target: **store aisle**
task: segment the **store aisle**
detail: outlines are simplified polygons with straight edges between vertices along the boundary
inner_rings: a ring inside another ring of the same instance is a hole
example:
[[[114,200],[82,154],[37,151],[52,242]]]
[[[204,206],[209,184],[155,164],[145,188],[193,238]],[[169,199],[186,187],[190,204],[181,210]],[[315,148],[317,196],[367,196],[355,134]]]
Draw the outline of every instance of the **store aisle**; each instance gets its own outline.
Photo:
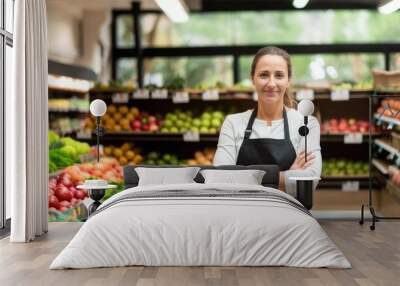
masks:
[[[9,244],[9,238],[0,241],[0,285],[86,285],[181,285],[348,285],[398,285],[397,274],[400,270],[400,236],[397,223],[380,223],[375,232],[369,231],[368,224],[360,227],[356,221],[322,221],[321,224],[331,238],[344,253],[352,264],[353,268],[348,270],[338,269],[311,269],[280,267],[128,267],[103,269],[69,270],[62,270],[52,271],[48,270],[49,264],[80,228],[81,223],[49,223],[49,233],[42,238],[28,244]]]

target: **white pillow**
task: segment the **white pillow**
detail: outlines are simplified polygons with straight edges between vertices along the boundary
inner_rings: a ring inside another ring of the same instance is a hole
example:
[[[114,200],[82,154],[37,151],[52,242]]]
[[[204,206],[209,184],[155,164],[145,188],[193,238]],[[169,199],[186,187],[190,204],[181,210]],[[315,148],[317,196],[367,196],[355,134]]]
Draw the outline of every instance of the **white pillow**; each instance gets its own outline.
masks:
[[[138,186],[154,185],[175,184],[191,183],[195,183],[194,179],[200,169],[199,167],[195,167],[169,168],[154,168],[138,167],[134,169],[137,173],[139,178]]]
[[[212,169],[204,170],[200,171],[205,180],[205,183],[229,183],[244,184],[257,185],[261,185],[264,176],[266,172],[262,170],[228,170]]]

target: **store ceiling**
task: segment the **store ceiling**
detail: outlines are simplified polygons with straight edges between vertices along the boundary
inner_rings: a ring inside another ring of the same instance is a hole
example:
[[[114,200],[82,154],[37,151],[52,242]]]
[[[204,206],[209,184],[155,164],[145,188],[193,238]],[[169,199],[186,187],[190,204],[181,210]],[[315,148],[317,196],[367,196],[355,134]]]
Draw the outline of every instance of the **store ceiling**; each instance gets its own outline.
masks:
[[[292,0],[184,0],[192,10],[198,10],[199,8],[206,11],[229,10],[277,10],[281,9],[285,10],[289,10],[293,9]],[[131,6],[132,0],[47,0],[47,3],[51,6],[68,6],[77,9],[101,10],[108,9],[129,9]],[[335,9],[339,8],[346,9],[375,9],[381,0],[310,0],[306,8],[309,9]],[[149,10],[157,9],[157,6],[154,0],[134,0],[137,2],[141,2],[142,9]]]

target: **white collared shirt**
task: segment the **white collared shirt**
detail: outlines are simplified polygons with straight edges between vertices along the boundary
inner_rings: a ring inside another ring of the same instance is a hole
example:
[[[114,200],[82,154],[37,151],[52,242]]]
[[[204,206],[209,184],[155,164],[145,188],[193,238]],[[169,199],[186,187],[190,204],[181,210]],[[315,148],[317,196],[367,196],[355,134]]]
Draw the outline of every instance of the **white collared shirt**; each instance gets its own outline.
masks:
[[[213,165],[235,165],[237,160],[238,154],[244,138],[244,133],[250,118],[252,109],[244,112],[228,115],[225,119],[221,129],[218,143],[218,147],[214,159]],[[308,127],[310,131],[307,137],[307,146],[308,152],[312,152],[315,156],[313,164],[304,170],[290,170],[284,171],[285,178],[286,192],[295,196],[295,182],[289,180],[290,177],[305,176],[319,177],[321,175],[322,163],[320,140],[320,126],[318,120],[311,115],[308,120]],[[265,138],[280,139],[284,139],[284,120],[282,119],[272,121],[269,127],[265,121],[255,118],[250,139]],[[289,128],[290,139],[297,154],[304,151],[304,137],[300,136],[298,130],[304,123],[304,118],[296,109],[286,108]]]

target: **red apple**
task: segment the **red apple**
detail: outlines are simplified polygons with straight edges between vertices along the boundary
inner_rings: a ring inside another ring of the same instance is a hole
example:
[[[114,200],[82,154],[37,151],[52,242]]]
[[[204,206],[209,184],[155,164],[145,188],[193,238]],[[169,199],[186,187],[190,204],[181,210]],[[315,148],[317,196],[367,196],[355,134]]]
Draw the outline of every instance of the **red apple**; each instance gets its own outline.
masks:
[[[67,187],[69,187],[73,185],[70,175],[67,173],[63,173],[59,176],[58,181],[58,183],[60,183]]]
[[[58,185],[55,191],[55,194],[60,201],[71,201],[71,200],[73,196],[72,192],[70,192],[68,188],[65,186],[61,184],[59,185]]]
[[[159,127],[154,123],[153,123],[149,125],[149,131],[153,132],[158,131]]]
[[[63,207],[70,208],[71,207],[71,203],[68,201],[63,200],[63,201],[60,202],[60,206]]]
[[[48,202],[49,208],[54,208],[58,209],[60,206],[59,201],[57,197],[53,195],[49,195],[48,198]]]
[[[338,120],[336,119],[330,119],[329,124],[330,122],[331,127],[332,126],[338,125]]]
[[[135,129],[140,129],[141,127],[141,121],[139,120],[134,120],[132,124],[132,128]]]
[[[143,131],[149,131],[149,127],[150,128],[149,124],[144,124],[142,127]]]
[[[77,190],[74,194],[74,196],[75,198],[80,200],[85,198],[86,197],[86,193],[85,193],[81,190]]]
[[[71,206],[74,206],[79,203],[80,200],[76,198],[72,198],[71,202]]]
[[[157,120],[155,116],[149,116],[148,120],[149,124],[156,124]]]

